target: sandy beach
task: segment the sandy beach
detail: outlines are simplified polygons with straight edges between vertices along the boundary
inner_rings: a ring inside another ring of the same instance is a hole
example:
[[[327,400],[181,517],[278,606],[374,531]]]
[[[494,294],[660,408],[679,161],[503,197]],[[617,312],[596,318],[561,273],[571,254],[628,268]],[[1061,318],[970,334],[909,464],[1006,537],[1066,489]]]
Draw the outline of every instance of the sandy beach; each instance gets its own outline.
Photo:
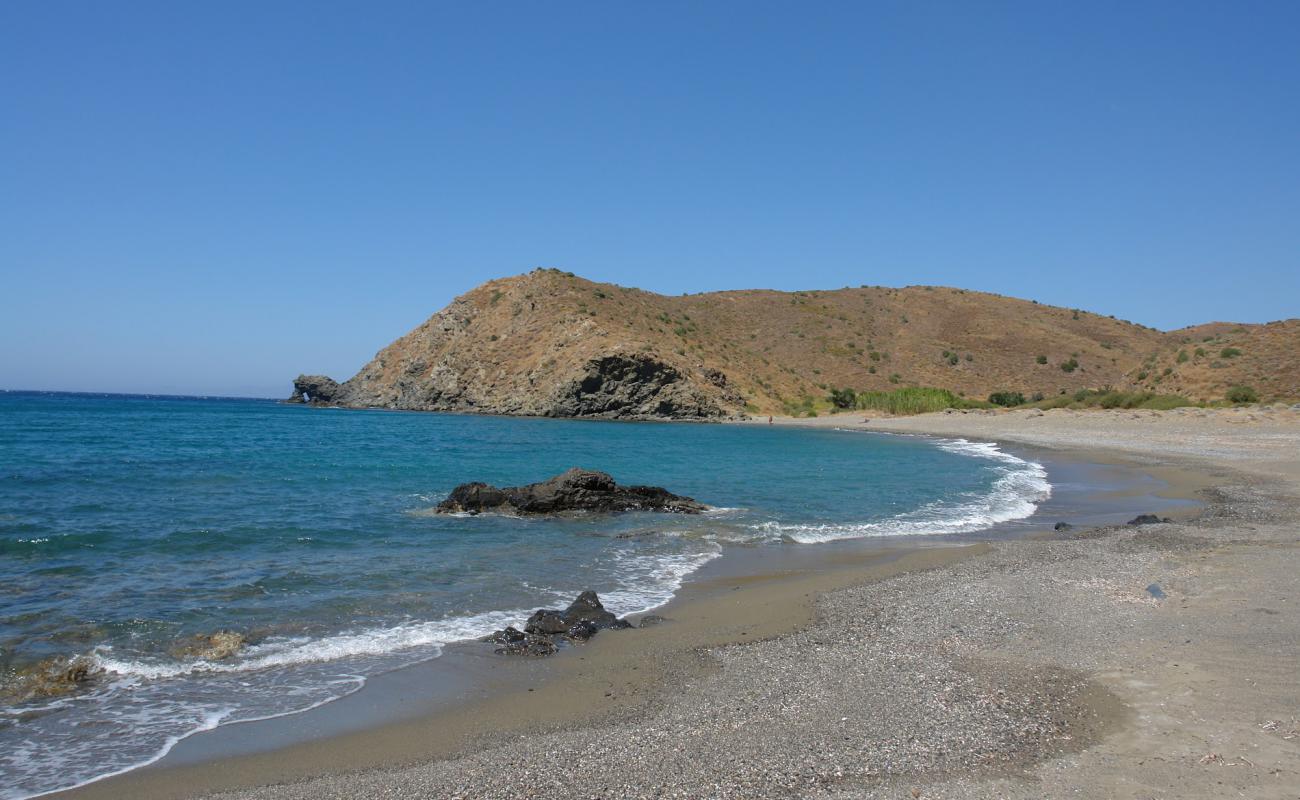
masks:
[[[1166,482],[1170,496],[1197,497],[1203,505],[1169,524],[1051,530],[1009,541],[868,552],[839,563],[703,582],[670,607],[668,623],[597,639],[583,649],[535,666],[530,678],[452,711],[272,752],[171,769],[145,769],[59,795],[67,797],[222,797],[255,798],[388,797],[1211,797],[1296,798],[1300,777],[1300,621],[1295,584],[1300,565],[1300,412],[1282,408],[1160,412],[967,412],[866,420],[861,412],[784,423],[1022,443],[1097,462],[1134,465]]]

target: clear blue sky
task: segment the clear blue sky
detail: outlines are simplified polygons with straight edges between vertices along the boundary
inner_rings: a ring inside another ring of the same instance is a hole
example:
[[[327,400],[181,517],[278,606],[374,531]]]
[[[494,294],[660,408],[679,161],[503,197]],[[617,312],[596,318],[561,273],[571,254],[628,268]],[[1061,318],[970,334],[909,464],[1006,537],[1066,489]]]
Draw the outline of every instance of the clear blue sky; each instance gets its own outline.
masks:
[[[450,3],[85,2],[6,0],[0,17],[0,387],[285,395],[300,370],[346,378],[385,344],[479,282],[543,265],[667,293],[750,287],[795,289],[924,283],[963,286],[1095,310],[1167,329],[1214,319],[1263,321],[1300,315],[1300,2],[1279,2]]]

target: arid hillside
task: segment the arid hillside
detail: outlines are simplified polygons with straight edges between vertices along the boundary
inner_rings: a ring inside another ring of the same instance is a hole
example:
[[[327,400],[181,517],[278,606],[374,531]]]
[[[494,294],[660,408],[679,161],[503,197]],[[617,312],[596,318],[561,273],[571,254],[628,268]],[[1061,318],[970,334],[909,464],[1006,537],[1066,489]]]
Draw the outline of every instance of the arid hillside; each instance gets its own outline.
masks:
[[[1249,384],[1265,399],[1300,399],[1300,319],[1260,325],[1213,323],[1168,333],[1088,312],[978,292],[941,287],[865,287],[799,292],[745,290],[671,297],[614,285],[594,283],[558,270],[542,270],[483,283],[383,350],[355,376],[342,385],[322,376],[300,376],[293,399],[325,404],[530,415],[708,419],[744,414],[785,413],[822,404],[830,388],[885,390],[907,386],[938,386],[974,399],[1005,390],[1049,396],[1107,386],[1185,394],[1196,400],[1218,400],[1232,385]]]

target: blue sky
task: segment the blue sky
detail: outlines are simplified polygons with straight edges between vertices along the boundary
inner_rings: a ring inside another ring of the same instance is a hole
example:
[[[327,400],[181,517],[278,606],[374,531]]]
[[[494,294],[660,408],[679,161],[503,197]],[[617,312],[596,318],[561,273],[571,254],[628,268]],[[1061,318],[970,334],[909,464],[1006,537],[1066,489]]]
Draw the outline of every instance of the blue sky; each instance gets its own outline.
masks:
[[[7,0],[0,16],[0,388],[192,392],[284,396],[301,370],[347,378],[382,346],[481,281],[546,265],[666,293],[754,287],[801,289],[863,284],[960,286],[1080,307],[1168,329],[1207,320],[1268,321],[1300,313],[1300,3],[1158,2],[567,3],[122,3]]]

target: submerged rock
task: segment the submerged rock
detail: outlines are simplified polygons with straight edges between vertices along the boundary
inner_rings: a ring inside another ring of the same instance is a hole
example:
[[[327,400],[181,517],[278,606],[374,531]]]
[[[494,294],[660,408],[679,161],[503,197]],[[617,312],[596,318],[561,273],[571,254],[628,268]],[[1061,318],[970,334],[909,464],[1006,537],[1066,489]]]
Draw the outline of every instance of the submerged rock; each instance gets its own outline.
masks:
[[[72,658],[60,657],[49,658],[16,672],[13,678],[4,688],[4,695],[19,701],[34,698],[46,698],[63,696],[88,686],[103,674],[103,670],[87,657],[77,656]]]
[[[234,656],[248,643],[244,634],[227,630],[221,630],[214,633],[194,636],[178,644],[171,649],[171,654],[175,657],[211,661],[223,660]]]
[[[576,467],[546,481],[515,487],[500,488],[479,482],[458,485],[435,510],[440,513],[478,513],[487,511],[526,515],[584,511],[611,512],[642,511],[695,514],[708,510],[707,506],[690,498],[673,494],[662,488],[650,486],[620,486],[606,473]]]
[[[1155,524],[1170,523],[1173,521],[1169,518],[1162,518],[1153,514],[1142,514],[1127,522],[1126,525],[1131,526],[1138,526]]]
[[[510,627],[497,631],[481,641],[500,645],[494,652],[507,655],[545,656],[556,652],[561,642],[585,642],[603,629],[619,629],[633,627],[627,621],[618,618],[604,608],[595,592],[588,590],[581,593],[570,606],[563,611],[552,609],[539,609],[530,616],[523,631]]]

